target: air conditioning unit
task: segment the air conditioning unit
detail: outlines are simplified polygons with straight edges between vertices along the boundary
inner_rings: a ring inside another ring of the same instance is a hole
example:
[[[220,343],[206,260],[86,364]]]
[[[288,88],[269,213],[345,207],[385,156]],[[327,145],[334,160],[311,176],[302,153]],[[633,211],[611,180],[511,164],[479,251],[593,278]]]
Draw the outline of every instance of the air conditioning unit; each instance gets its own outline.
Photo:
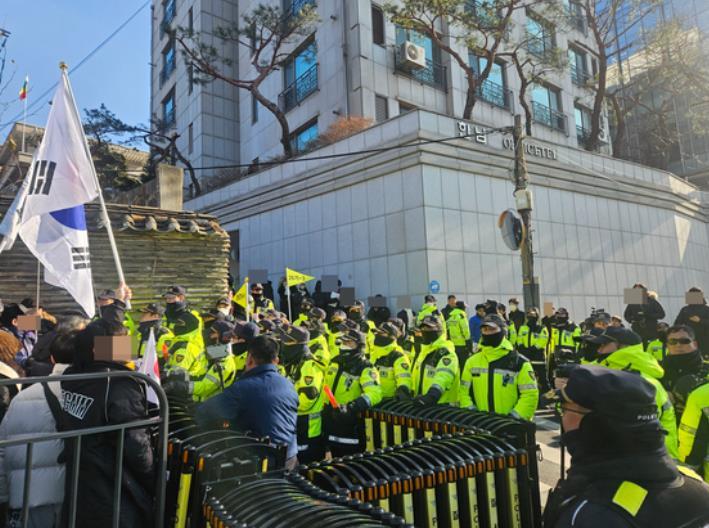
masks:
[[[411,70],[422,69],[426,67],[426,62],[425,49],[407,40],[400,45],[398,59],[399,57],[399,64],[402,69]]]

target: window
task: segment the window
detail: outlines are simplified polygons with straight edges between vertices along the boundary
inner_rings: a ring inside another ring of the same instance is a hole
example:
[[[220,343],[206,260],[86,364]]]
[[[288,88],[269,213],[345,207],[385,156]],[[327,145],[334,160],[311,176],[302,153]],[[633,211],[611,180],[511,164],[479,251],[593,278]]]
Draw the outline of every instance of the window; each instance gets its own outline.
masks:
[[[385,121],[389,118],[388,109],[388,100],[385,96],[375,95],[375,122],[381,122]]]
[[[532,89],[532,108],[534,121],[554,129],[561,131],[566,132],[566,117],[563,113],[561,107],[561,92],[556,88],[544,85],[534,85]]]
[[[189,32],[193,32],[194,30],[193,17],[193,11],[191,7],[190,7],[188,11],[188,30]]]
[[[162,69],[160,75],[160,87],[170,78],[176,67],[176,59],[175,46],[174,41],[170,41],[168,45],[164,50],[162,56],[162,63],[163,61]]]
[[[311,121],[293,133],[291,139],[291,143],[294,150],[299,153],[304,151],[318,138],[318,127],[317,118],[316,120]]]
[[[194,142],[193,133],[193,125],[191,122],[188,127],[188,154],[192,154],[193,150],[193,140]]]
[[[446,75],[446,69],[442,64],[442,54],[440,48],[434,45],[430,38],[415,31],[396,26],[396,45],[395,66],[396,70],[411,76],[422,83],[447,90]],[[400,61],[398,51],[403,43],[408,41],[424,48],[426,60],[426,68],[408,70]]]
[[[583,106],[575,105],[574,111],[577,139],[579,146],[583,147],[590,138],[591,124],[591,111]]]
[[[251,106],[252,124],[257,122],[258,120],[258,105],[259,105],[258,101],[252,92],[251,97]]]
[[[571,78],[573,83],[578,86],[585,86],[590,78],[587,67],[587,54],[571,46],[568,51],[569,63],[571,74]]]
[[[587,27],[583,5],[576,1],[570,0],[564,0],[564,8],[572,27],[573,28],[587,35]]]
[[[542,59],[553,50],[555,43],[554,33],[553,29],[547,22],[537,18],[528,12],[527,19],[527,24],[526,28],[528,41],[527,46],[528,52]]]
[[[162,118],[165,128],[172,128],[175,124],[175,100],[174,87],[171,91],[163,101],[162,104]]]
[[[478,26],[482,28],[486,28],[490,29],[495,28],[500,24],[500,13],[495,1],[496,0],[467,0],[465,6],[466,11],[476,16],[478,20]]]
[[[188,68],[188,95],[190,95],[193,93],[194,81],[194,66],[191,64],[189,64],[187,70]]]
[[[316,91],[318,87],[318,78],[317,47],[313,38],[300,51],[296,52],[288,62],[284,65],[284,90],[279,97],[279,102],[282,109],[286,112],[299,104],[308,96]]]
[[[415,110],[418,108],[414,105],[399,101],[399,114],[402,115]]]
[[[385,41],[385,21],[384,14],[381,8],[372,4],[371,10],[373,43],[380,45],[384,45]]]
[[[161,33],[161,37],[165,34],[170,27],[171,22],[174,20],[176,12],[176,6],[175,4],[176,0],[169,0],[164,3],[164,9],[163,18],[160,27]]]
[[[482,100],[499,107],[509,109],[511,104],[511,98],[509,90],[506,89],[506,80],[504,68],[504,63],[495,60],[486,80],[478,84],[476,90],[477,96]],[[487,59],[470,53],[469,56],[469,62],[476,76],[479,77],[487,66]]]

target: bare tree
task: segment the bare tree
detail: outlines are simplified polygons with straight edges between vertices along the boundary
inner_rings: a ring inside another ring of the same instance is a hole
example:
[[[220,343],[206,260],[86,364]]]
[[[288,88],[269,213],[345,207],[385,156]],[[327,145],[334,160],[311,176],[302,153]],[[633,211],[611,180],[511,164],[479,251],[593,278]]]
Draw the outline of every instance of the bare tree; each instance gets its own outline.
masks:
[[[284,110],[279,106],[278,101],[272,101],[261,90],[262,84],[270,74],[281,69],[291,56],[292,45],[313,31],[314,23],[317,19],[314,3],[306,3],[296,13],[284,12],[278,7],[260,4],[249,13],[243,16],[241,23],[216,28],[213,34],[199,33],[180,27],[175,34],[175,38],[181,49],[187,66],[192,69],[195,83],[208,83],[216,80],[220,80],[239,89],[246,90],[275,117],[281,127],[281,142],[284,154],[290,158],[293,154],[289,124]],[[232,67],[233,61],[228,57],[224,56],[213,43],[214,38],[226,46],[243,46],[251,51],[251,63],[253,75],[247,79],[242,79],[238,73],[233,76],[224,71],[224,67]]]

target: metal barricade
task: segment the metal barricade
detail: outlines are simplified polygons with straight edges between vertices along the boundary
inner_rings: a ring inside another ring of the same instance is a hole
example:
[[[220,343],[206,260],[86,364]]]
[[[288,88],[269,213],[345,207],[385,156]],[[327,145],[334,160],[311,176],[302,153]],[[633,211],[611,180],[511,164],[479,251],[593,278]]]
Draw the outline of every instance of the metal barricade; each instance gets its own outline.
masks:
[[[0,447],[5,448],[13,446],[26,445],[26,459],[25,463],[22,511],[22,528],[28,527],[29,501],[33,452],[35,444],[55,440],[73,440],[71,478],[69,488],[64,491],[69,494],[68,528],[74,528],[76,523],[78,481],[83,438],[90,436],[115,432],[117,436],[113,499],[112,527],[118,528],[120,524],[120,516],[124,452],[124,437],[127,430],[141,428],[149,428],[157,431],[157,445],[155,451],[157,466],[154,494],[154,527],[163,528],[164,521],[168,424],[168,402],[164,392],[159,384],[144,374],[132,371],[111,371],[106,372],[6,379],[0,379],[0,386],[39,384],[45,383],[120,378],[131,378],[145,383],[154,389],[159,401],[158,416],[118,424],[28,435],[22,435],[6,440],[0,440]]]

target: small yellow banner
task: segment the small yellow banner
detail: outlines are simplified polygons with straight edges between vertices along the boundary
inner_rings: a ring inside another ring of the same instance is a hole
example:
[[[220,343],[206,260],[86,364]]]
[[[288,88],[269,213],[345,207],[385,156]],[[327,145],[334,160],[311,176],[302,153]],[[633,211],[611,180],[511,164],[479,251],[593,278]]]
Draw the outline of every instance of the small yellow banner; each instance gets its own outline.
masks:
[[[315,279],[315,277],[311,276],[286,268],[286,280],[289,287],[295,285],[307,282]]]
[[[237,292],[233,295],[233,302],[245,308],[248,306],[248,284],[249,280],[247,276],[242,285]]]

